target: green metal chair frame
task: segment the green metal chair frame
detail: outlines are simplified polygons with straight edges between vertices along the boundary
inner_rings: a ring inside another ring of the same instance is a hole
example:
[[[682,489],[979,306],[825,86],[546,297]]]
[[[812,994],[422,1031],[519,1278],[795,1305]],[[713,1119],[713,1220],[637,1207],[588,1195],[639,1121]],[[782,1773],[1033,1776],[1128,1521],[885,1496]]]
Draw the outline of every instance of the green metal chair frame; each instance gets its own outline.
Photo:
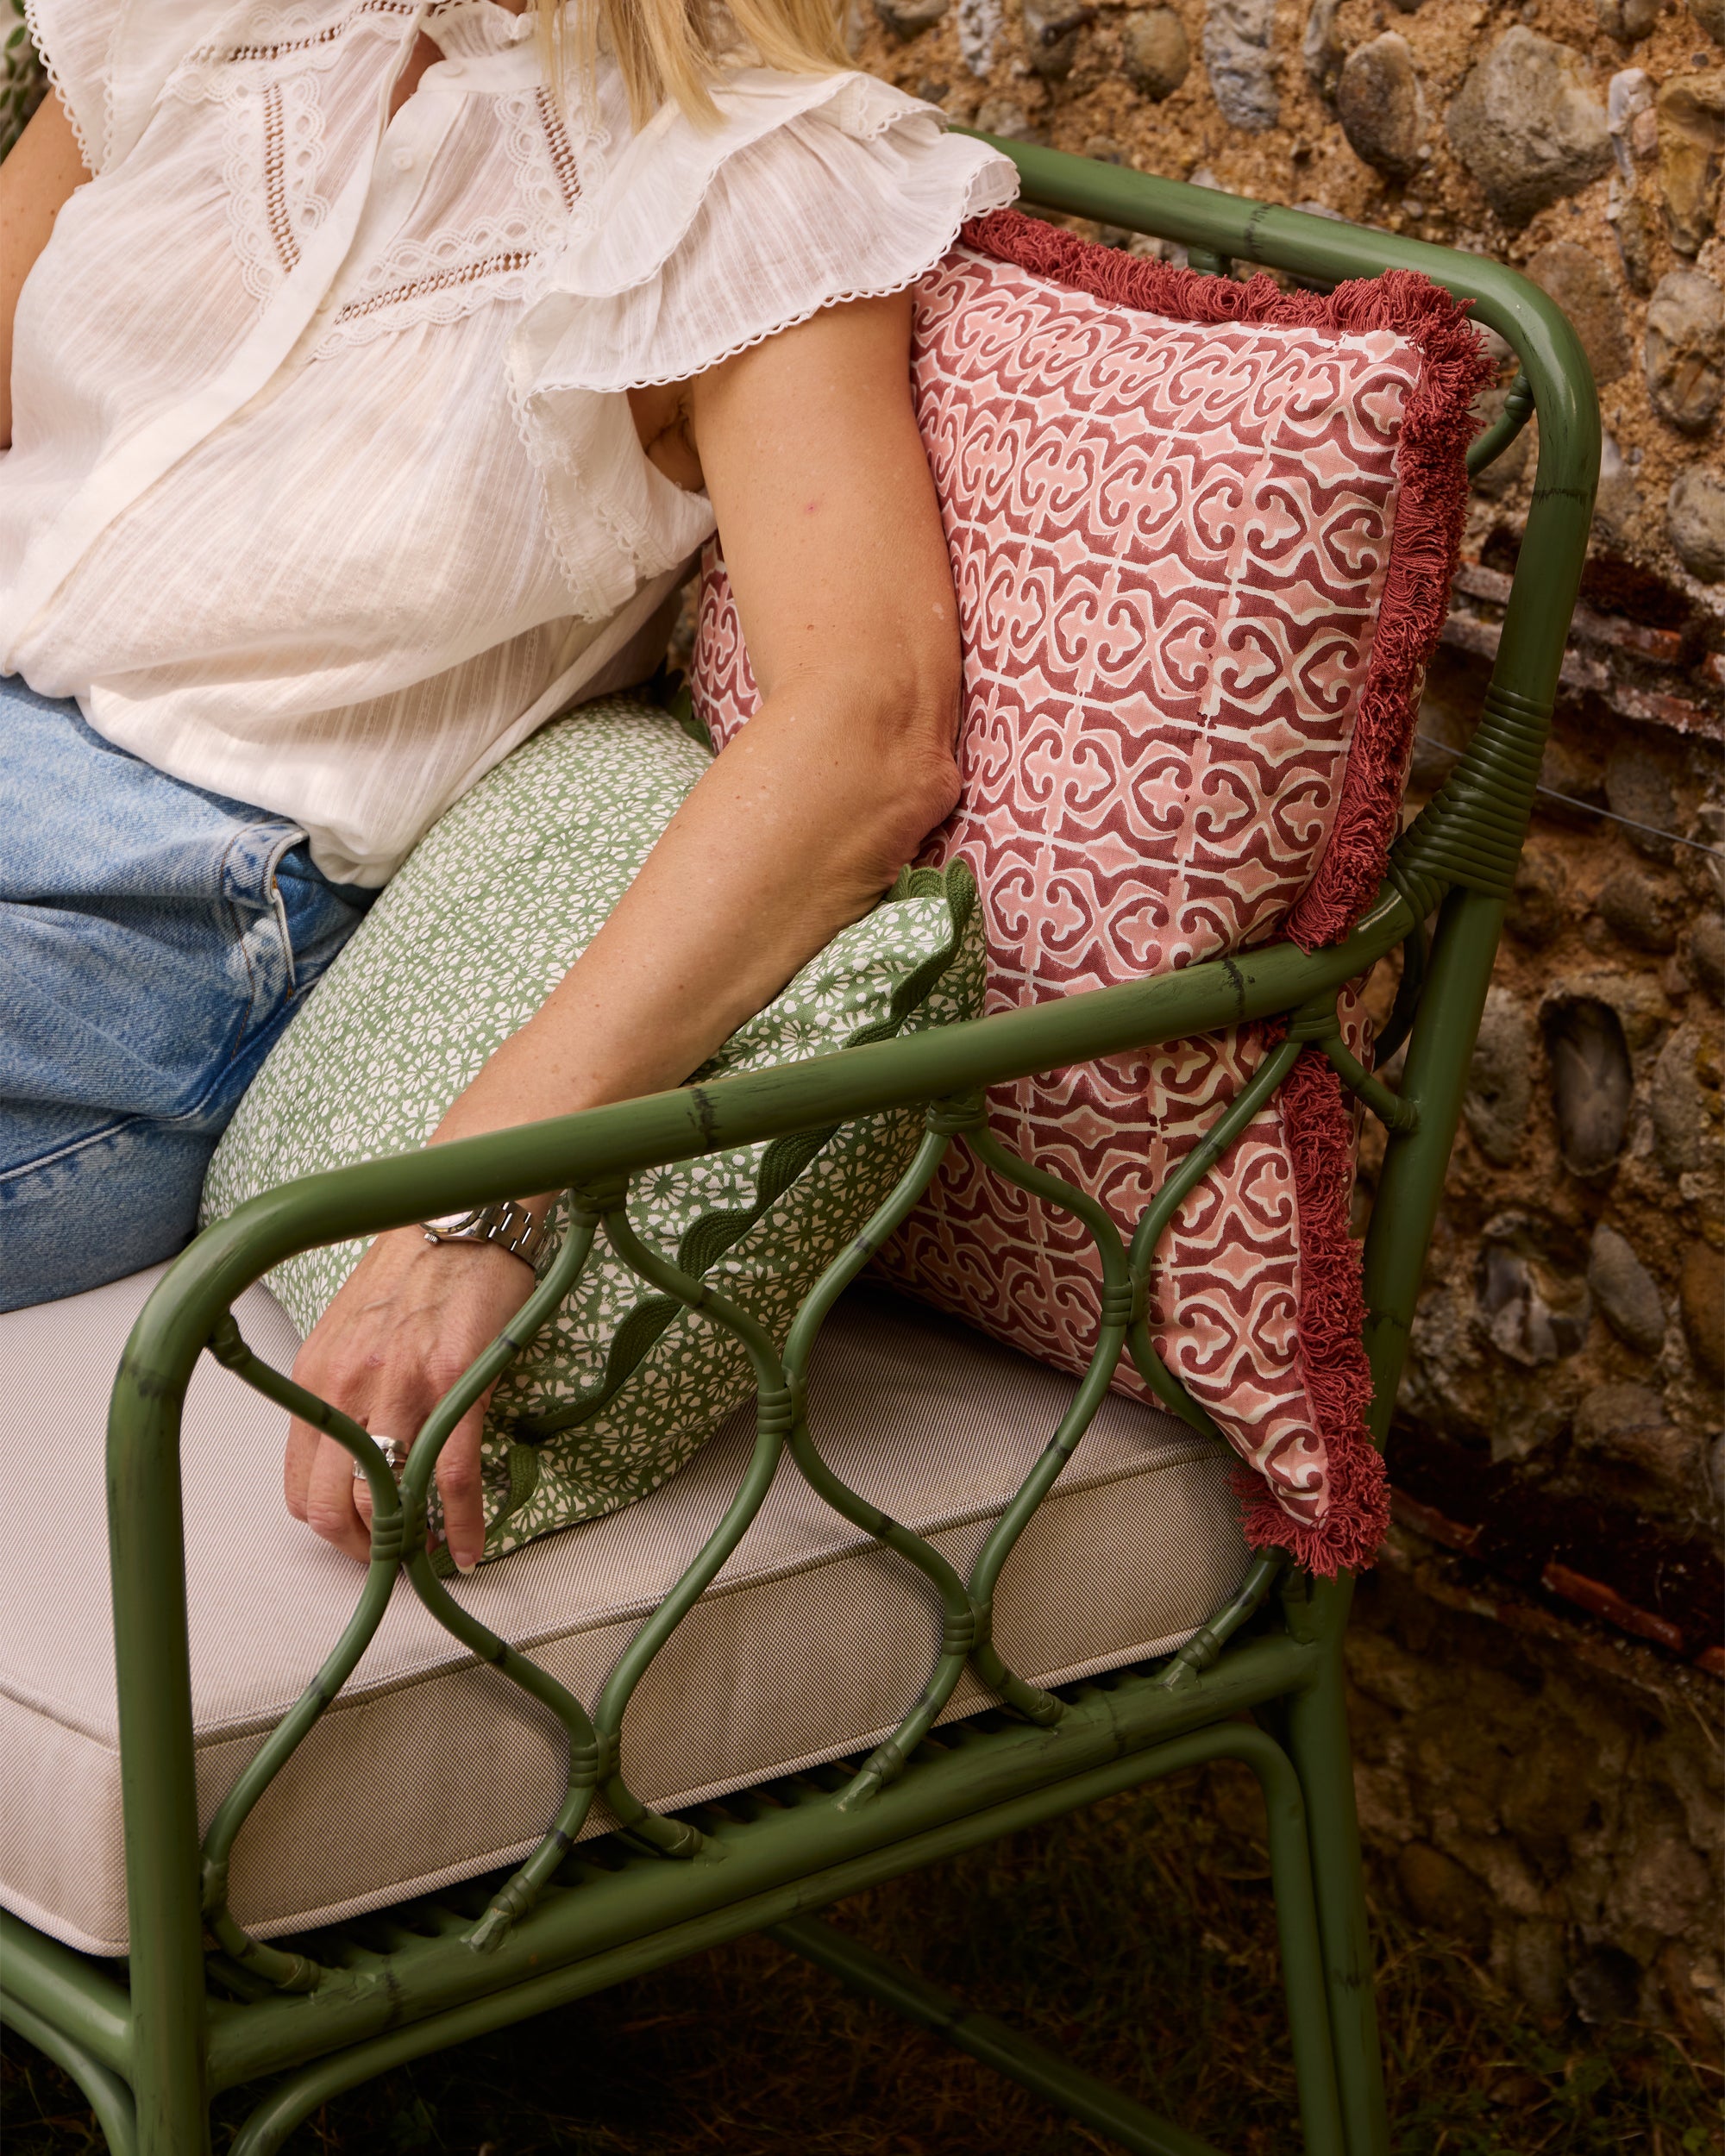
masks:
[[[1227,1756],[1253,1771],[1265,1800],[1289,2021],[1308,2156],[1383,2156],[1389,2147],[1340,1663],[1352,1582],[1311,1579],[1272,1553],[1255,1559],[1239,1591],[1176,1657],[1047,1695],[1008,1670],[990,1639],[991,1593],[1017,1537],[1081,1438],[1125,1352],[1176,1413],[1212,1426],[1155,1357],[1144,1321],[1145,1278],[1162,1226],[1304,1051],[1322,1052],[1389,1132],[1364,1261],[1376,1440],[1385,1436],[1501,924],[1530,808],[1588,533],[1600,443],[1593,385],[1571,325],[1541,291],[1494,261],[1006,142],[1031,202],[1182,242],[1201,271],[1261,262],[1320,285],[1406,266],[1468,299],[1521,360],[1505,414],[1474,443],[1471,468],[1490,462],[1537,411],[1540,460],[1525,540],[1478,727],[1445,786],[1396,842],[1384,887],[1345,943],[1308,955],[1287,943],[947,1029],[304,1180],[259,1198],[198,1238],[160,1283],[132,1332],[111,1397],[108,1483],[131,1952],[124,1965],[79,1955],[7,1915],[0,2015],[79,2081],[117,2156],[197,2156],[208,2149],[212,2093],[271,2080],[234,2145],[238,2156],[267,2156],[328,2097],[395,2065],[757,1928],[932,2028],[1141,2156],[1215,2156],[1202,2141],[820,1923],[810,1912],[845,1895],[1193,1764]],[[748,1346],[759,1381],[756,1443],[736,1497],[705,1551],[624,1651],[593,1715],[542,1670],[460,1608],[423,1555],[426,1489],[438,1444],[565,1291],[599,1233],[649,1282],[726,1325]],[[1021,1187],[1077,1215],[1096,1242],[1104,1280],[1100,1344],[1071,1408],[966,1578],[831,1474],[803,1411],[808,1360],[824,1316],[919,1195],[958,1131]],[[569,1736],[568,1793],[539,1849],[514,1871],[281,1946],[250,1940],[227,1909],[229,1853],[256,1798],[356,1664],[401,1572],[449,1632],[557,1715]],[[735,1546],[785,1453],[837,1510],[919,1569],[942,1598],[945,1629],[927,1688],[894,1736],[860,1765],[797,1776],[675,1819],[648,1811],[624,1779],[623,1711],[643,1672]],[[179,1422],[187,1382],[204,1351],[337,1438],[365,1469],[375,1507],[373,1554],[354,1614],[317,1677],[198,1835],[182,1535]],[[419,1433],[400,1490],[362,1429],[250,1355],[230,1313],[243,1289],[289,1253],[536,1188],[577,1194],[567,1244],[513,1329],[479,1358]],[[867,1232],[809,1294],[782,1351],[741,1313],[639,1241],[623,1211],[630,1175],[652,1166],[913,1102],[927,1111],[917,1159]],[[987,1085],[1248,1019],[1289,1017],[1289,1036],[1162,1192],[1126,1245],[1095,1201],[1005,1151],[980,1125]],[[1387,1045],[1409,1038],[1399,1093],[1364,1074],[1340,1042],[1336,993],[1398,945],[1406,956]],[[968,1662],[1003,1708],[934,1728]],[[597,1792],[622,1825],[606,1839],[574,1844]]]

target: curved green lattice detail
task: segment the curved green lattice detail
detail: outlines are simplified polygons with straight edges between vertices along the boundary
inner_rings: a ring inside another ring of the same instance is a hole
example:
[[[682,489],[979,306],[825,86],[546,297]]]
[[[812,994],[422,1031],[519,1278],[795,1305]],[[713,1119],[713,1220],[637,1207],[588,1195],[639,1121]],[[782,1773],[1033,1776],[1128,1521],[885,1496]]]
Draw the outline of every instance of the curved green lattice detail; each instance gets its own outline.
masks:
[[[986,1618],[961,1576],[925,1539],[842,1482],[816,1448],[808,1424],[806,1395],[809,1362],[819,1328],[837,1300],[875,1251],[902,1222],[928,1187],[956,1132],[977,1127],[984,1112],[980,1096],[935,1104],[925,1112],[926,1132],[912,1162],[888,1197],[847,1250],[834,1260],[806,1297],[787,1340],[784,1358],[794,1410],[790,1439],[793,1459],[812,1488],[837,1513],[913,1565],[929,1582],[942,1601],[942,1637],[933,1668],[919,1697],[838,1797],[840,1809],[852,1809],[894,1779],[950,1695],[986,1629]],[[990,1685],[1029,1712],[1044,1697],[1006,1671],[1007,1685]]]
[[[229,1312],[218,1325],[208,1345],[213,1357],[260,1394],[343,1445],[365,1472],[372,1504],[371,1557],[359,1605],[317,1676],[254,1757],[218,1811],[204,1841],[204,1919],[223,1951],[242,1969],[281,1990],[306,1991],[344,1978],[312,1960],[255,1942],[233,1918],[227,1906],[229,1871],[235,1839],[261,1795],[349,1677],[378,1629],[404,1561],[420,1598],[447,1631],[555,1713],[570,1738],[569,1795],[547,1839],[499,1894],[487,1919],[506,1903],[505,1923],[527,1907],[583,1819],[592,1800],[597,1750],[582,1704],[536,1665],[462,1610],[436,1580],[424,1545],[427,1497],[437,1457],[448,1434],[499,1373],[530,1341],[574,1284],[592,1246],[597,1217],[576,1215],[554,1263],[519,1313],[439,1402],[417,1437],[399,1488],[375,1444],[359,1424],[252,1354]]]
[[[600,1787],[620,1827],[663,1855],[691,1858],[705,1847],[705,1837],[694,1827],[654,1814],[628,1789],[621,1771],[621,1728],[630,1699],[652,1661],[705,1592],[760,1509],[773,1479],[791,1421],[790,1394],[777,1352],[762,1326],[706,1282],[687,1275],[643,1242],[627,1219],[627,1181],[605,1193],[603,1218],[605,1234],[615,1253],[643,1278],[685,1305],[706,1314],[741,1340],[754,1368],[757,1382],[756,1435],[748,1469],[733,1500],[701,1551],[624,1651],[605,1686],[593,1719],[599,1743]]]
[[[1144,1313],[1150,1271],[1161,1238],[1185,1197],[1220,1160],[1284,1081],[1302,1050],[1301,1042],[1285,1039],[1268,1054],[1241,1092],[1170,1177],[1141,1219],[1132,1238],[1127,1261],[1134,1289],[1134,1307],[1126,1345],[1142,1380],[1169,1409],[1206,1435],[1220,1438],[1219,1426],[1167,1369],[1156,1351]]]
[[[205,1925],[223,1952],[242,1968],[279,1990],[305,1993],[336,1978],[336,1974],[312,1959],[257,1942],[233,1918],[228,1906],[229,1868],[235,1840],[262,1794],[345,1683],[378,1629],[391,1596],[403,1549],[404,1508],[393,1476],[379,1448],[360,1425],[264,1363],[250,1351],[230,1312],[220,1321],[208,1344],[213,1357],[256,1390],[342,1445],[364,1471],[373,1505],[371,1555],[359,1604],[317,1675],[260,1748],[219,1808],[204,1839],[202,1856],[202,1911]]]
[[[1523,431],[1534,411],[1534,397],[1526,370],[1519,370],[1506,395],[1504,407],[1498,417],[1484,427],[1470,445],[1466,454],[1466,470],[1471,479],[1496,461]]]
[[[989,1535],[972,1567],[969,1585],[982,1620],[975,1655],[979,1672],[993,1689],[1011,1694],[1008,1687],[1017,1683],[992,1643],[992,1602],[1001,1570],[1033,1514],[1061,1473],[1109,1388],[1136,1311],[1138,1294],[1115,1223],[1098,1200],[1052,1174],[1025,1162],[984,1126],[968,1136],[977,1158],[1013,1184],[1075,1215],[1088,1231],[1098,1251],[1102,1279],[1098,1339],[1088,1372],[1047,1446]],[[1039,1722],[1056,1720],[1061,1702],[1039,1689],[1032,1695],[1034,1704],[1012,1700]]]

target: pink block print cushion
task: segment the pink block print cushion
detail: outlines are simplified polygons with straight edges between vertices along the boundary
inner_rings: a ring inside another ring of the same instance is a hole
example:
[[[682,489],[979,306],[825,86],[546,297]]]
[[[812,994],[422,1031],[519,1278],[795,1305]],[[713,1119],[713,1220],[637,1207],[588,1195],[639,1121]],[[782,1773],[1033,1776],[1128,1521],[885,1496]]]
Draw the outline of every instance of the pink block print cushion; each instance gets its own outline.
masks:
[[[1404,272],[1324,295],[1283,294],[1264,276],[1243,285],[1126,256],[1008,210],[980,221],[917,291],[913,387],[952,555],[964,647],[961,804],[923,858],[967,857],[982,892],[992,1011],[1148,975],[1287,936],[1308,949],[1339,938],[1376,892],[1394,830],[1421,674],[1436,641],[1459,538],[1471,401],[1489,374],[1477,337],[1440,290]],[[1348,1235],[1353,1122],[1330,1065],[1308,1050],[1279,1094],[1179,1210],[1156,1255],[1150,1318],[1159,1352],[1241,1453],[1247,1534],[1327,1573],[1368,1561],[1385,1526],[1384,1477],[1362,1420],[1369,1397],[1357,1247]],[[1125,1233],[1249,1077],[1279,1028],[1244,1026],[994,1088],[990,1122],[1006,1144],[1103,1200]],[[900,1285],[1060,1368],[1082,1369],[1096,1339],[1099,1280],[1088,1238],[1069,1216],[1002,1182],[960,1144],[882,1261]],[[721,747],[760,702],[719,555],[705,561],[693,672],[696,707]],[[1344,1001],[1345,1030],[1357,1054],[1367,1047],[1357,1006]],[[1141,1392],[1138,1372],[1123,1362],[1115,1384]]]

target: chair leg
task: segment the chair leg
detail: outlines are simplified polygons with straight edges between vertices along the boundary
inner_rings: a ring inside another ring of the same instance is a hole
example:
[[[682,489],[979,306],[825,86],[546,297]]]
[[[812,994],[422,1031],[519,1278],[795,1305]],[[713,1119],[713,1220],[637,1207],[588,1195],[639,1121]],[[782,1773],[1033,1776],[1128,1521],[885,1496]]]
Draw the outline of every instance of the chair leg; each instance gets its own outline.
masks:
[[[211,2122],[204,2070],[201,1959],[197,1993],[186,1998],[144,1954],[133,1956],[134,2051],[132,2078],[138,2156],[212,2156]]]
[[[1372,1963],[1340,1658],[1341,1621],[1327,1628],[1333,1645],[1318,1683],[1288,1702],[1286,1742],[1304,1793],[1323,1966],[1347,2156],[1389,2156],[1389,2135],[1372,1975]],[[1346,1583],[1314,1583],[1313,1600],[1347,1591]]]
[[[1299,1776],[1283,1747],[1261,1730],[1232,1722],[1215,1725],[1142,1758],[1145,1780],[1204,1758],[1233,1757],[1251,1768],[1264,1799],[1286,2003],[1297,2083],[1305,2156],[1354,2156],[1345,2135],[1329,2022],[1322,1936],[1313,1886],[1306,1808]],[[798,1917],[768,1927],[767,1934],[842,1979],[849,1987],[888,2005],[1141,2156],[1214,2156],[1208,2145],[1016,2033],[811,1917]]]

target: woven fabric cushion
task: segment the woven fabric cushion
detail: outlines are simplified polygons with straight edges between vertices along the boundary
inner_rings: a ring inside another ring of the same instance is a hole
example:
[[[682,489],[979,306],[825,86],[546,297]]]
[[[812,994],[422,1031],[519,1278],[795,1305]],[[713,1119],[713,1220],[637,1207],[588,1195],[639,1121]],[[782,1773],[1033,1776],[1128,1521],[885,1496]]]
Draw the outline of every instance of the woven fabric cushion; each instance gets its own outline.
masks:
[[[1402,273],[1323,297],[1181,272],[1091,245],[1013,212],[982,221],[918,291],[913,373],[917,405],[952,554],[965,649],[962,805],[924,858],[970,861],[982,892],[991,1011],[1165,971],[1287,935],[1308,947],[1340,937],[1374,892],[1393,833],[1421,670],[1435,641],[1460,528],[1470,403],[1484,375],[1478,340],[1438,289]],[[1333,1072],[1313,1054],[1178,1213],[1157,1253],[1151,1312],[1159,1351],[1257,1471],[1247,1531],[1326,1571],[1369,1557],[1386,1518],[1383,1471],[1365,1434],[1358,1261],[1346,1229],[1353,1131]],[[990,1118],[1007,1144],[1101,1199],[1126,1230],[1258,1064],[1269,1035],[1243,1028],[994,1088]],[[1098,1278],[1088,1237],[955,1148],[935,1188],[887,1254],[888,1269],[912,1289],[1068,1369],[1083,1367],[1096,1339]],[[722,743],[759,701],[719,555],[708,551],[694,665],[698,710]],[[1356,1054],[1365,1049],[1357,1005],[1342,1012]]]
[[[0,1382],[8,1401],[0,1464],[16,1516],[32,1524],[8,1560],[0,1607],[0,1741],[8,1765],[0,1824],[0,1904],[77,1947],[119,1954],[128,1943],[102,1457],[108,1394],[124,1339],[160,1271],[0,1319]],[[560,1727],[514,1686],[455,1645],[401,1582],[382,1627],[342,1695],[314,1727],[240,1836],[231,1883],[239,1921],[272,1934],[399,1901],[518,1858],[536,1842],[562,1796],[567,1750]],[[624,1723],[624,1767],[644,1800],[671,1808],[876,1744],[917,1699],[938,1649],[941,1612],[922,1576],[837,1518],[787,1463],[740,1547],[644,1679]],[[1172,1649],[1234,1590],[1246,1564],[1220,1449],[1157,1411],[1109,1400],[1007,1566],[995,1601],[995,1636],[1009,1663],[1034,1682],[1057,1683]],[[199,1812],[205,1823],[274,1721],[293,1702],[353,1609],[362,1571],[286,1516],[279,1495],[284,1417],[205,1357],[190,1388],[182,1442]],[[812,1428],[837,1471],[960,1564],[969,1563],[1074,1395],[1072,1382],[883,1290],[850,1295],[830,1319],[812,1368]],[[534,1543],[453,1586],[459,1599],[592,1705],[636,1626],[693,1557],[743,1472],[753,1432],[746,1408],[679,1475],[635,1507]],[[236,1310],[244,1334],[279,1369],[291,1363],[298,1336],[260,1287]],[[988,1704],[966,1679],[944,1720]]]
[[[419,1146],[494,1050],[535,1012],[611,912],[711,757],[665,711],[623,699],[588,705],[536,736],[473,788],[425,837],[270,1055],[216,1150],[204,1188],[206,1221],[293,1177]],[[600,1240],[570,1296],[496,1388],[482,1452],[488,1557],[535,1536],[632,1501],[674,1471],[755,1388],[745,1349],[714,1320],[647,1288]],[[670,1165],[635,1179],[629,1214],[640,1234],[782,1338],[812,1282],[881,1203],[915,1149],[919,1119],[903,1112]],[[741,1027],[698,1078],[753,1070],[970,1015],[981,1006],[981,953],[969,869],[908,871],[881,906],[834,938],[763,1012]],[[269,1282],[303,1332],[310,1330],[366,1247],[353,1242],[311,1250],[277,1267]]]

